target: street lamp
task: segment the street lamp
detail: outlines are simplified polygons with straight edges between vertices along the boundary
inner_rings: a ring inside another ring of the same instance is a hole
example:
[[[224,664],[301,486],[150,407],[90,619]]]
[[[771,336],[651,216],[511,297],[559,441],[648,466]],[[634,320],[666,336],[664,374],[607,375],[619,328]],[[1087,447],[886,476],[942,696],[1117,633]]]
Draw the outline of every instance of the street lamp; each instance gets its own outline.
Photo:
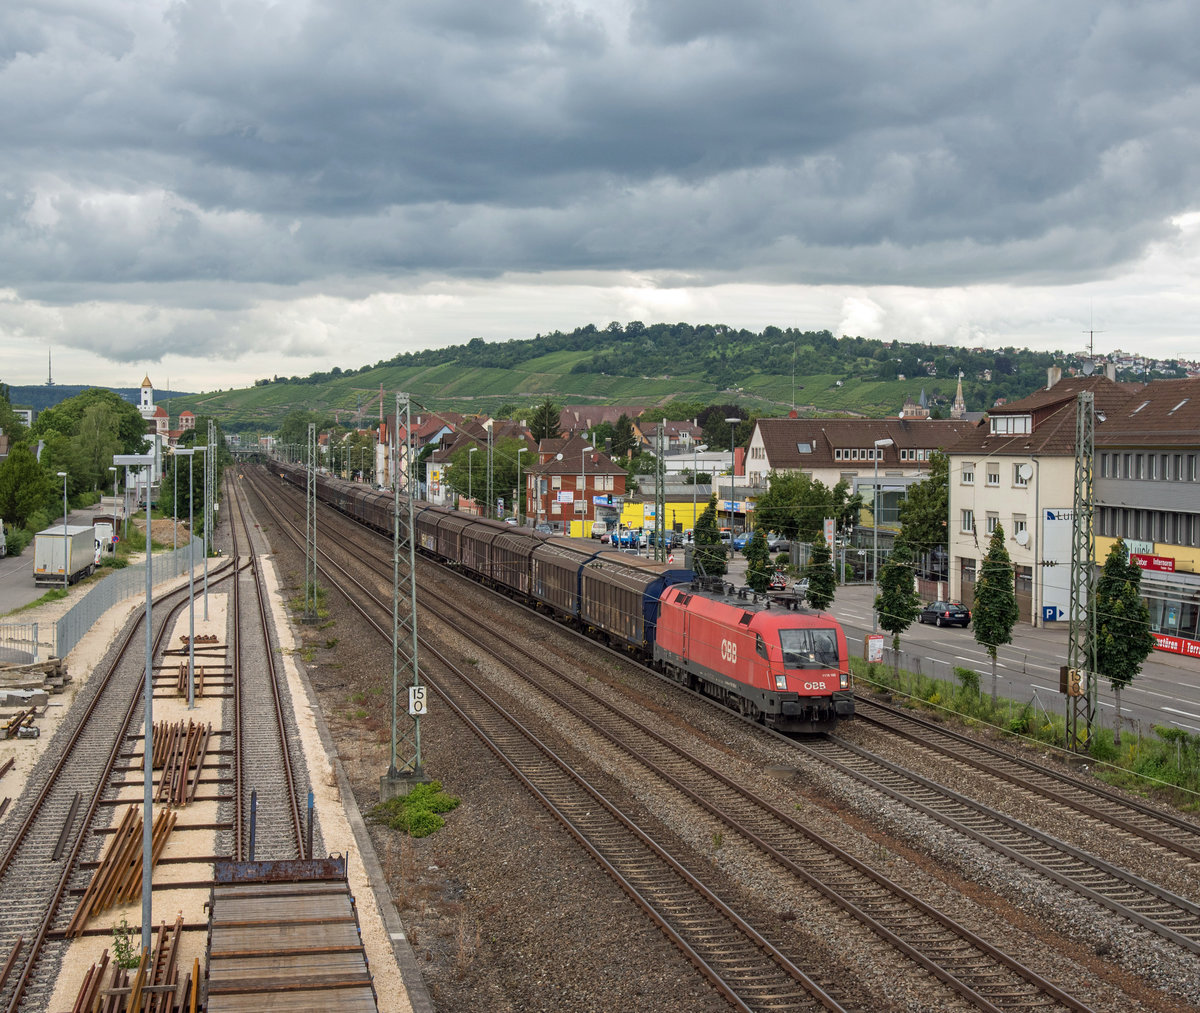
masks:
[[[697,515],[697,491],[698,453],[709,449],[707,444],[697,445],[693,444],[693,449],[694,456],[693,465],[693,512],[692,539],[694,545],[695,539],[695,530]]]
[[[583,516],[582,523],[584,530],[582,533],[583,537],[587,537],[591,534],[587,529],[587,504],[586,483],[586,453],[594,449],[592,445],[584,445],[581,451],[581,474],[580,493],[583,504]]]
[[[193,525],[194,521],[193,498],[193,459],[197,448],[176,449],[175,455],[188,457],[189,463],[189,585],[189,663],[188,708],[194,709],[194,643],[195,639],[194,624],[195,613],[194,606],[194,540]]]
[[[881,449],[895,445],[891,437],[874,441],[873,517],[873,560],[872,603],[878,594],[878,531],[879,519],[878,466]],[[874,630],[878,631],[878,610],[874,609]]]
[[[149,476],[155,457],[151,454],[114,455],[114,464],[128,468],[132,466],[146,468],[146,533],[145,642],[144,705],[143,808],[142,897],[142,946],[144,955],[149,953],[151,945],[151,911],[153,824],[153,665],[152,593],[153,585],[151,546],[151,498]]]
[[[468,498],[471,503],[472,509],[474,513],[473,486],[473,472],[471,455],[477,452],[479,448],[476,445],[468,449]]]
[[[522,508],[525,498],[524,493],[525,491],[521,483],[521,454],[528,452],[529,447],[523,446],[517,449],[517,517],[518,523],[522,523]]]
[[[67,472],[61,471],[56,475],[63,479],[63,510],[64,548],[63,571],[64,569],[64,591],[69,587],[69,546],[67,528]]]
[[[731,554],[734,531],[734,517],[736,502],[735,490],[736,482],[736,463],[734,445],[734,439],[736,427],[742,420],[736,417],[728,417],[724,420],[731,426],[731,494],[730,517],[730,548]]]
[[[204,620],[208,622],[208,567],[207,563],[209,542],[208,503],[209,490],[208,479],[208,446],[193,447],[193,451],[204,454],[204,473],[205,517],[203,540],[204,562],[203,590],[204,594]]]

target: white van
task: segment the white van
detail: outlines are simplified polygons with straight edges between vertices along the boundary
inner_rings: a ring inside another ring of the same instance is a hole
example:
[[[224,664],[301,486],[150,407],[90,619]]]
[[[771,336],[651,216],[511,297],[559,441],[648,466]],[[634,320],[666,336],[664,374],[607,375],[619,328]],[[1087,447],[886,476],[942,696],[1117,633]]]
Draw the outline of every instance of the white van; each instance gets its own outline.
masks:
[[[590,537],[594,539],[599,539],[607,532],[608,528],[607,523],[602,520],[594,520],[591,526]]]

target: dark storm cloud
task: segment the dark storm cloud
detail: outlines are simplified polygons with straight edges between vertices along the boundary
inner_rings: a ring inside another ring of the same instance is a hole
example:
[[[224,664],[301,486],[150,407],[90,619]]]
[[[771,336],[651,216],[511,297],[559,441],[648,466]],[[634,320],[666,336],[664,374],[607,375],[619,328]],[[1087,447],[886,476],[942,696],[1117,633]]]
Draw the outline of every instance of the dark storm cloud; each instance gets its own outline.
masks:
[[[798,4],[640,0],[627,10],[612,4],[456,2],[168,3],[62,0],[0,10],[0,100],[6,136],[0,155],[0,271],[25,296],[67,302],[125,294],[147,283],[257,282],[288,285],[422,272],[470,276],[558,268],[687,272],[691,279],[930,285],[1006,280],[1066,282],[1103,275],[1169,232],[1169,217],[1194,207],[1197,188],[1197,65],[1190,48],[1200,33],[1200,7],[1189,3]]]

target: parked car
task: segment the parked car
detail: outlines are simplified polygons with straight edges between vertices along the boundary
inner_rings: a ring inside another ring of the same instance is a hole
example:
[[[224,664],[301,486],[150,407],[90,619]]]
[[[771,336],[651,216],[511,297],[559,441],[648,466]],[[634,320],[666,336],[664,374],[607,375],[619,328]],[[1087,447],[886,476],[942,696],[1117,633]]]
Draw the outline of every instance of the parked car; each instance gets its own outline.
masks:
[[[791,543],[788,538],[776,532],[769,532],[766,536],[767,545],[770,552],[775,553],[789,551],[791,547]]]
[[[736,535],[732,540],[732,546],[735,551],[744,551],[744,550],[753,536],[753,532],[746,531]]]
[[[553,527],[548,523],[538,523],[535,528],[536,532],[549,535],[553,533]]]
[[[921,623],[933,623],[939,627],[950,625],[959,625],[966,628],[971,620],[971,612],[961,602],[953,601],[936,601],[924,607],[917,617]]]

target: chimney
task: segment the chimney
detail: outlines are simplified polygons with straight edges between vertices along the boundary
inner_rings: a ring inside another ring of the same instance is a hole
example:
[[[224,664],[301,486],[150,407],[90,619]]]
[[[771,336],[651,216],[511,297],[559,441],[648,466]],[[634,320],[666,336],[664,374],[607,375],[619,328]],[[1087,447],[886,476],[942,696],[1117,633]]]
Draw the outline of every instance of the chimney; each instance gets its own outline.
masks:
[[[1062,374],[1061,368],[1057,366],[1051,366],[1047,368],[1047,385],[1046,389],[1049,390],[1061,380]]]
[[[1108,379],[1116,383],[1116,364],[1110,362],[1105,364],[1105,374]]]

